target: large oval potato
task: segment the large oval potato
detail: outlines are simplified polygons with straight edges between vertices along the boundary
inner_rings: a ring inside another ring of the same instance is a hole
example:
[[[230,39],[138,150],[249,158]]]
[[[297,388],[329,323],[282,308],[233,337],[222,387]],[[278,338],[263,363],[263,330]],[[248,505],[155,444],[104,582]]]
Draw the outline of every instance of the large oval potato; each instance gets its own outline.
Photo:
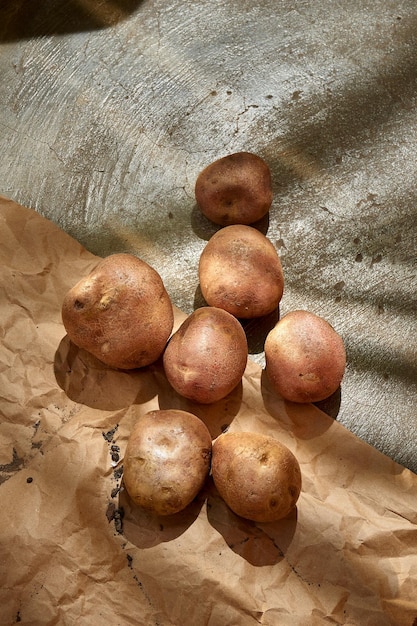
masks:
[[[212,474],[214,483],[220,495],[233,512],[244,518],[259,522],[271,522],[285,517],[294,509],[301,490],[301,473],[299,464],[295,456],[288,448],[273,437],[251,432],[231,432],[220,435],[214,442],[212,448]]]
[[[234,224],[251,224],[265,216],[269,211],[272,201],[272,187],[270,170],[266,162],[259,156],[248,152],[241,152],[228,155],[213,162],[200,172],[197,178],[195,186],[195,195],[197,203],[202,213],[214,223],[224,226]]]
[[[284,288],[284,279],[282,265],[276,249],[268,238],[253,227],[244,225],[232,225],[221,229],[211,237],[200,255],[198,271],[202,295],[209,305],[222,308],[238,318],[247,319],[265,316],[276,309],[282,297]]]
[[[64,298],[62,306],[62,319],[68,336],[73,343],[91,353],[98,359],[111,367],[123,369],[130,369],[142,367],[156,361],[162,353],[172,331],[174,319],[172,303],[159,274],[145,262],[131,254],[120,253],[111,255],[103,259],[91,272],[68,291]]]
[[[163,356],[163,363],[166,376],[171,385],[181,396],[203,404],[209,404],[224,398],[236,387],[241,380],[247,364],[248,350],[245,332],[236,318],[224,310],[213,307],[203,307],[194,311],[181,325],[170,339]]]
[[[199,493],[209,473],[212,447],[211,435],[203,422],[197,416],[185,411],[170,409],[150,411],[138,419],[130,435],[126,448],[123,464],[123,484],[133,502],[143,508],[159,515],[170,515],[183,510]]]
[[[317,402],[326,399],[337,390],[342,380],[346,365],[346,353],[342,338],[326,320],[314,313],[302,310],[296,310],[286,314],[269,333],[265,342],[265,351],[266,373],[273,389],[285,399],[299,403]]]

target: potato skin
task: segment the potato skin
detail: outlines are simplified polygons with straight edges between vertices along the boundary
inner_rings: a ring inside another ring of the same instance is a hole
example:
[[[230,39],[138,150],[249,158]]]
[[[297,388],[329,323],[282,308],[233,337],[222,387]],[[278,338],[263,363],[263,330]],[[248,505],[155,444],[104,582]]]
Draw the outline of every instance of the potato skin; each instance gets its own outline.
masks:
[[[197,203],[202,213],[213,222],[224,226],[234,224],[251,224],[265,216],[269,211],[272,201],[272,187],[270,170],[266,162],[259,156],[248,152],[239,152],[228,155],[213,162],[200,172],[195,182],[195,195]]]
[[[174,317],[172,304],[161,278],[157,272],[145,262],[131,254],[120,253],[111,255],[99,262],[89,275],[83,278],[66,293],[62,306],[62,320],[68,336],[73,343],[89,352],[101,361],[113,368],[130,369],[142,367],[154,362],[161,355],[173,328]]]
[[[140,417],[132,430],[126,448],[123,464],[123,483],[130,497],[135,504],[158,515],[171,515],[183,510],[199,493],[209,473],[212,447],[211,435],[203,422],[197,416],[185,411],[169,409],[151,411]]]
[[[181,396],[203,404],[208,404],[220,400],[230,393],[240,383],[247,364],[248,350],[245,332],[237,319],[225,311],[214,307],[203,307],[194,311],[171,337],[163,356],[163,363],[166,376],[171,385]]]
[[[284,277],[281,262],[276,249],[268,238],[253,227],[244,225],[232,225],[221,229],[212,236],[201,253],[198,268],[201,292],[207,303],[225,310],[240,319],[247,319],[266,316],[277,308],[284,292]]]
[[[265,342],[265,351],[266,373],[273,389],[286,400],[300,403],[317,402],[327,398],[337,390],[342,380],[346,365],[346,353],[342,338],[326,320],[309,311],[297,310],[286,314],[269,333]]]
[[[214,483],[220,495],[233,512],[242,517],[257,522],[273,522],[286,516],[295,508],[301,489],[301,473],[299,464],[295,456],[288,448],[273,437],[251,432],[231,432],[220,435],[214,442],[212,449],[212,474]]]

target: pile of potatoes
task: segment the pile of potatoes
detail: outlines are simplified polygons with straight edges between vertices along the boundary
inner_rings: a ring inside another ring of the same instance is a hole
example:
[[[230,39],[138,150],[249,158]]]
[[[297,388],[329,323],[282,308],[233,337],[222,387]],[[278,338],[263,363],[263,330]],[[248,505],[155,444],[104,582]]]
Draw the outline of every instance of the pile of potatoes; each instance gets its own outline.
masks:
[[[212,163],[198,175],[195,186],[195,197],[202,214],[220,227],[207,243],[200,256],[198,270],[201,291],[207,306],[199,307],[173,332],[174,319],[172,303],[159,274],[143,260],[126,253],[109,255],[67,292],[62,304],[62,319],[69,339],[112,368],[128,370],[147,366],[161,360],[167,380],[180,396],[201,404],[211,404],[224,398],[241,383],[248,359],[247,339],[241,322],[264,317],[277,310],[284,293],[284,273],[278,253],[270,240],[253,225],[268,213],[272,202],[271,174],[265,161],[253,153],[241,152],[224,157]],[[173,409],[149,412],[137,420],[128,442],[124,459],[124,485],[132,500],[140,506],[159,515],[169,515],[181,511],[196,497],[210,474],[220,495],[236,514],[258,522],[273,521],[288,515],[296,505],[301,489],[300,465],[292,452],[276,439],[254,432],[227,432],[212,440],[206,425],[192,413]],[[300,403],[317,402],[331,396],[341,384],[346,364],[346,355],[342,338],[327,321],[310,311],[298,310],[287,313],[269,332],[265,341],[265,369],[272,389],[285,400]]]
[[[294,509],[301,490],[301,473],[299,464],[292,452],[275,438],[252,432],[227,432],[220,435],[212,442],[210,433],[203,421],[190,412],[176,409],[161,409],[149,412],[139,417],[130,435],[125,452],[123,479],[125,488],[134,503],[157,515],[164,516],[178,513],[191,503],[201,490],[211,472],[214,483],[220,495],[235,514],[256,522],[271,522],[283,518]]]

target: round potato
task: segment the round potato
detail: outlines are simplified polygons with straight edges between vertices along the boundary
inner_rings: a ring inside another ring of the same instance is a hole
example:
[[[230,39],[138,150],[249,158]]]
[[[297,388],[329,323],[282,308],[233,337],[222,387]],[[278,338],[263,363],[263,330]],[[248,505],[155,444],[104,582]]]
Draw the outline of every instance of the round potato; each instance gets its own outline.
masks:
[[[166,376],[171,385],[181,396],[203,404],[209,404],[224,398],[236,387],[241,380],[247,364],[248,350],[246,335],[241,325],[235,317],[223,310],[213,307],[203,307],[194,311],[171,337],[163,356],[163,363]]]
[[[266,373],[273,389],[286,400],[301,403],[316,402],[326,399],[337,390],[342,380],[346,365],[346,353],[342,338],[326,320],[311,312],[300,310],[296,310],[285,315],[268,334],[265,343],[265,351]]]
[[[146,263],[132,254],[112,254],[99,262],[89,275],[83,278],[67,292],[62,305],[62,319],[68,336],[73,343],[89,352],[101,361],[113,368],[130,369],[146,366],[157,360],[162,353],[172,331],[174,319],[172,303],[159,274]]]
[[[245,319],[266,316],[276,309],[282,297],[284,288],[284,279],[282,265],[276,249],[268,238],[253,227],[244,225],[232,225],[221,229],[211,237],[200,255],[198,271],[201,291],[206,302],[211,306],[222,308],[238,318]]]
[[[212,449],[212,474],[214,483],[220,495],[233,512],[242,517],[258,522],[272,522],[287,516],[295,506],[301,490],[301,473],[299,464],[295,456],[288,448],[273,437],[251,432],[235,432],[222,434],[214,441]]]
[[[224,226],[234,224],[250,224],[264,217],[269,211],[272,201],[272,193],[271,174],[268,165],[261,157],[249,152],[240,152],[223,157],[213,162],[202,171],[197,178],[195,186],[195,195],[197,203],[202,213],[213,222]]]
[[[133,428],[126,447],[123,464],[123,483],[132,501],[143,508],[159,515],[170,515],[183,510],[199,493],[209,473],[212,447],[211,435],[203,422],[197,416],[185,411],[170,409],[151,411],[140,417]]]

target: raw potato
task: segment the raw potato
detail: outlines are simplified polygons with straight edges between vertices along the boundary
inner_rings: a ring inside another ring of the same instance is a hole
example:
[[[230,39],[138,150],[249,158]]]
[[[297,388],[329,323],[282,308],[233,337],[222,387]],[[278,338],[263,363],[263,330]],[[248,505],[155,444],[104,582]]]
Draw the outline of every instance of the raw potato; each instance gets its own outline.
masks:
[[[286,314],[269,333],[265,342],[265,350],[266,372],[271,385],[277,393],[287,400],[299,403],[317,402],[326,399],[338,389],[343,377],[346,365],[346,353],[342,338],[326,320],[308,311],[298,310]]]
[[[294,509],[301,490],[301,473],[299,464],[295,456],[288,448],[273,437],[251,432],[224,433],[214,441],[212,451],[212,474],[215,485],[220,495],[234,513],[247,519],[258,522],[271,522],[285,517]]]
[[[193,312],[172,336],[163,355],[163,363],[167,379],[175,390],[184,397],[200,403],[207,404],[220,400],[230,393],[240,383],[247,364],[248,350],[245,332],[236,318],[222,309],[211,307],[203,307]]]
[[[262,158],[252,153],[240,152],[223,157],[213,162],[201,172],[197,178],[195,186],[195,195],[197,203],[202,213],[213,222],[224,226],[234,224],[251,224],[265,216],[269,211],[272,201],[271,173],[267,164]]]
[[[275,248],[269,239],[253,227],[244,225],[234,225],[223,228],[212,236],[201,253],[199,263],[199,274],[200,286],[203,297],[210,306],[214,306],[224,309],[241,320],[266,316],[277,308],[283,294],[284,286],[284,279],[281,261]]]
[[[69,338],[77,346],[86,350],[103,362],[113,368],[130,369],[146,366],[156,361],[162,353],[172,331],[174,318],[172,304],[159,274],[146,263],[132,254],[113,254],[100,261],[89,275],[81,279],[65,296],[62,307],[62,319]]]
[[[139,418],[132,431],[128,441],[123,463],[123,483],[130,497],[137,505],[158,515],[171,515],[183,510],[199,493],[209,473],[212,447],[211,435],[203,422],[193,414],[179,410],[153,410]]]

